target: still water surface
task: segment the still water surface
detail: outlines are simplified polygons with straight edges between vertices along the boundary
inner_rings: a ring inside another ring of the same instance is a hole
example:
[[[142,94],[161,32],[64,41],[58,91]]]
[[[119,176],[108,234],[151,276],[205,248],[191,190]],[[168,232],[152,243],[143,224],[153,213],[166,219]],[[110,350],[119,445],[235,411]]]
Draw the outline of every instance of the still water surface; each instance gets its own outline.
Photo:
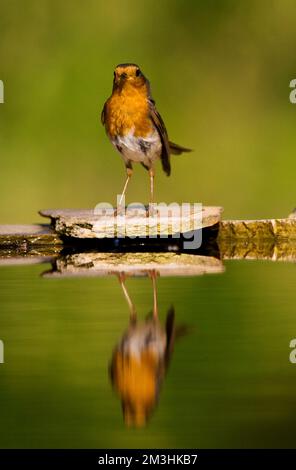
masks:
[[[296,365],[289,362],[290,340],[296,337],[295,284],[295,264],[267,261],[227,261],[225,273],[193,277],[157,278],[159,323],[153,323],[153,282],[149,277],[127,278],[125,294],[117,277],[50,279],[39,276],[49,266],[45,265],[0,267],[0,339],[4,342],[5,363],[0,365],[0,402],[1,412],[0,447],[45,448],[110,448],[151,447],[168,448],[183,447],[200,448],[223,447],[295,447],[294,429],[296,421]],[[125,347],[128,336],[131,349],[137,350],[137,343],[144,341],[148,349],[156,349],[159,359],[158,364],[147,351],[140,368],[133,364],[126,369]],[[131,323],[128,299],[134,304],[138,323]],[[138,330],[134,337],[131,331],[135,326]]]

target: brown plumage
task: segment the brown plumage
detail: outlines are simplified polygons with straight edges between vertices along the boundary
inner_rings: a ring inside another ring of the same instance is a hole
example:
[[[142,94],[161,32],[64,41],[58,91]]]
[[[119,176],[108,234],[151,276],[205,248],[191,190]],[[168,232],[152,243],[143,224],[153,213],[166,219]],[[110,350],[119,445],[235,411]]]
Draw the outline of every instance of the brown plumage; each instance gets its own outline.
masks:
[[[149,171],[151,184],[151,198],[149,202],[153,202],[154,184],[154,165],[157,159],[161,159],[163,169],[168,176],[171,172],[170,155],[175,154],[177,155],[191,150],[169,141],[168,134],[164,123],[156,108],[154,100],[152,99],[149,82],[136,64],[121,64],[115,68],[112,94],[103,107],[101,119],[110,140],[123,157],[127,171],[127,178],[122,195],[122,200],[132,173],[132,163],[139,162]]]
[[[114,349],[109,370],[112,384],[120,397],[125,421],[127,425],[140,427],[146,425],[158,401],[159,393],[171,360],[175,343],[179,338],[187,334],[189,328],[185,325],[176,325],[175,318],[175,311],[173,305],[168,309],[165,324],[162,324],[158,316],[158,308],[156,284],[157,272],[150,269],[147,273],[152,280],[153,290],[153,311],[142,321],[138,319],[135,306],[129,294],[125,283],[126,277],[124,272],[117,274],[121,285],[124,296],[129,306],[130,318],[129,326]]]

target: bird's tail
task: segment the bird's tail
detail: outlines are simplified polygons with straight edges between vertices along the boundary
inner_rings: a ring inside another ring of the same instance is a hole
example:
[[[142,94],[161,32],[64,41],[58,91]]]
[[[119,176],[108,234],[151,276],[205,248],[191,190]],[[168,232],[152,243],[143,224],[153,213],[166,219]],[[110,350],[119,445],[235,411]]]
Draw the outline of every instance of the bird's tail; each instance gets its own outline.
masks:
[[[169,142],[169,146],[171,154],[179,155],[180,154],[187,152],[191,152],[192,150],[193,149],[186,148],[174,143],[170,141]]]

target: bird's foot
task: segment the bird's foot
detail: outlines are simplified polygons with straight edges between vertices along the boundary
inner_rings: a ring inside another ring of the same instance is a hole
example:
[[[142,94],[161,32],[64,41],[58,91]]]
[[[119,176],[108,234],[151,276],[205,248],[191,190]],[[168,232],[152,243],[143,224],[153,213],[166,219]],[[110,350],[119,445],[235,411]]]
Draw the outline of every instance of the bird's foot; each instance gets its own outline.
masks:
[[[114,211],[114,217],[120,216],[124,216],[125,214],[125,207],[121,205],[120,205],[116,207]]]
[[[150,203],[146,210],[146,216],[149,217],[157,217],[158,213],[158,211],[156,207],[156,204],[154,203]]]

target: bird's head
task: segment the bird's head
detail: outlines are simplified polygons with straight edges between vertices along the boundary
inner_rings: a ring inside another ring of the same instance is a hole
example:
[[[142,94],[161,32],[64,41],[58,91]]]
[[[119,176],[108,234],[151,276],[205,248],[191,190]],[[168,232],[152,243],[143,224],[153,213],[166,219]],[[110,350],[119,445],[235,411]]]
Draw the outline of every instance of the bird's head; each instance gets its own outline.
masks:
[[[118,89],[120,90],[127,86],[131,86],[137,88],[143,87],[146,83],[146,79],[139,67],[135,64],[128,63],[124,64],[117,65],[114,71],[113,89]]]

